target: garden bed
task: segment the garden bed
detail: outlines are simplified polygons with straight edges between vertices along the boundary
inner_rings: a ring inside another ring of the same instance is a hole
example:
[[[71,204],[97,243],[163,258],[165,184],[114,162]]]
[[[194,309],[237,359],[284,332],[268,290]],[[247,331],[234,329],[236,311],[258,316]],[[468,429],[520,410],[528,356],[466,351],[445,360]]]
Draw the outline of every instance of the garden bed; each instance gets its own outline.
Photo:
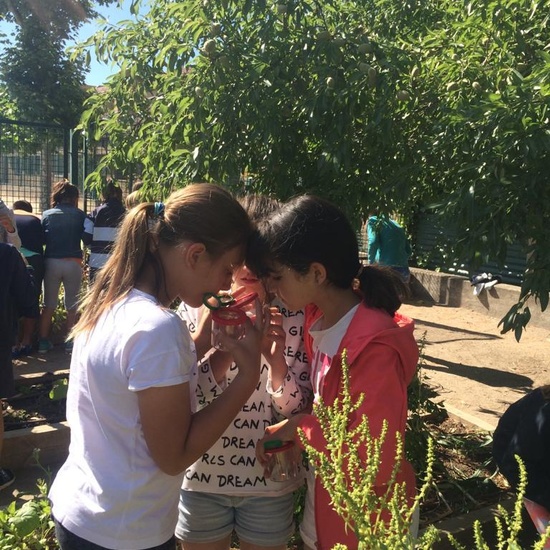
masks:
[[[489,434],[451,417],[439,416],[439,418],[429,418],[426,422],[435,444],[434,482],[421,508],[421,527],[499,502],[509,496],[510,492],[506,481],[497,469],[491,455],[491,438]],[[55,386],[59,388],[59,381],[20,387],[20,393],[9,399],[5,415],[5,430],[9,431],[65,421],[65,398],[52,400],[50,394]]]
[[[18,393],[6,400],[4,411],[4,417],[5,431],[9,431],[33,427],[46,424],[53,424],[66,420],[66,400],[62,389],[66,384],[63,379],[58,381],[45,382],[29,385],[22,385],[17,388]],[[51,397],[52,391],[56,399]]]

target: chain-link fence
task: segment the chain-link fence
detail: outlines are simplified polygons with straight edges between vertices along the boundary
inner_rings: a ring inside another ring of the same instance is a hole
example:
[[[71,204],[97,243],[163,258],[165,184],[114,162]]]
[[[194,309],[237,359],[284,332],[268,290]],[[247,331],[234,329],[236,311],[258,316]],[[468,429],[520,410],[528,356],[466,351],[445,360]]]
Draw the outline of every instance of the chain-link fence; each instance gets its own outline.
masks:
[[[80,189],[79,207],[88,212],[101,202],[98,191],[85,189],[84,183],[88,175],[96,169],[102,157],[107,153],[109,144],[107,137],[97,142],[88,139],[86,133],[65,128],[60,125],[11,120],[0,117],[0,196],[9,207],[17,200],[27,200],[32,204],[34,213],[39,215],[51,206],[50,198],[52,185],[65,177]],[[130,184],[128,179],[117,177],[119,174],[107,174],[116,179],[121,186],[125,196],[129,191]]]
[[[25,122],[0,119],[0,196],[9,206],[16,200],[28,200],[33,206],[33,211],[38,214],[49,207],[52,184],[61,179],[69,177],[69,167],[70,131],[58,125]]]

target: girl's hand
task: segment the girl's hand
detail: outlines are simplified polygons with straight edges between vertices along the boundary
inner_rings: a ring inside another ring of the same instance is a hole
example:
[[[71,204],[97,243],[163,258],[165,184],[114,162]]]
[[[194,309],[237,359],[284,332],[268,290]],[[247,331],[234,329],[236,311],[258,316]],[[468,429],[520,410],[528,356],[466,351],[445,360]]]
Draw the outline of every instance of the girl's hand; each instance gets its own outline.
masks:
[[[13,224],[12,220],[8,214],[0,214],[0,225],[1,225],[5,228],[8,233],[13,233],[15,232],[15,228]]]
[[[282,315],[276,307],[270,307],[270,323],[266,326],[262,343],[262,354],[268,363],[270,370],[271,383],[274,391],[281,387],[288,372],[288,366],[284,355],[286,338],[286,334],[282,326],[283,320]]]
[[[195,345],[198,360],[201,360],[211,348],[211,328],[212,324],[211,317],[211,310],[203,305],[199,310],[197,324],[195,332],[191,335]]]
[[[264,336],[262,342],[262,355],[271,363],[271,359],[282,358],[284,359],[284,354],[286,334],[282,326],[283,318],[277,307],[270,307],[270,323],[265,325]]]
[[[265,441],[280,440],[284,442],[289,441],[295,441],[297,437],[297,427],[299,424],[300,419],[303,415],[299,414],[289,419],[286,419],[276,424],[267,427],[263,438],[258,441],[256,445],[256,456],[259,462],[265,467],[267,463],[267,459],[264,448]]]
[[[261,344],[265,328],[264,327],[269,324],[270,313],[268,308],[263,308],[257,299],[256,308],[257,313],[254,325],[247,317],[245,335],[240,339],[235,339],[222,333],[218,337],[224,350],[231,354],[238,368],[238,374],[235,380],[240,379],[245,379],[251,384],[257,385],[259,379],[261,362]]]

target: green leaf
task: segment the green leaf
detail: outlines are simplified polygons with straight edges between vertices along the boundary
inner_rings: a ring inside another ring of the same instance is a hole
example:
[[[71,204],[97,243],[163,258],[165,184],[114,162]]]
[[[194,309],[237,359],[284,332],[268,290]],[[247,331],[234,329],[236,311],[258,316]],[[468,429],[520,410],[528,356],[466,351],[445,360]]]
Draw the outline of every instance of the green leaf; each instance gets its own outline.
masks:
[[[33,500],[27,502],[10,518],[9,522],[14,528],[18,535],[18,536],[23,537],[27,536],[40,526],[41,522],[40,517],[40,506],[38,502]]]
[[[55,401],[67,398],[68,384],[68,380],[66,377],[65,379],[59,380],[54,383],[52,388],[49,393],[50,399]]]

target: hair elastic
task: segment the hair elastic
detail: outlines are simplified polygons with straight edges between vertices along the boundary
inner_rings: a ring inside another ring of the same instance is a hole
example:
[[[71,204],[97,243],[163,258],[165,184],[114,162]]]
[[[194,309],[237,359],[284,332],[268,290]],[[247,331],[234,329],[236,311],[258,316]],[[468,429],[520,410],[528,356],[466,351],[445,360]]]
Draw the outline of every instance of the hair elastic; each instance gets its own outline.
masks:
[[[357,273],[352,282],[352,287],[354,291],[359,291],[361,285],[360,278],[362,274],[365,267],[363,264],[361,264]]]
[[[164,211],[165,207],[163,202],[155,202],[154,205],[154,217],[157,218],[163,218],[164,216]]]

